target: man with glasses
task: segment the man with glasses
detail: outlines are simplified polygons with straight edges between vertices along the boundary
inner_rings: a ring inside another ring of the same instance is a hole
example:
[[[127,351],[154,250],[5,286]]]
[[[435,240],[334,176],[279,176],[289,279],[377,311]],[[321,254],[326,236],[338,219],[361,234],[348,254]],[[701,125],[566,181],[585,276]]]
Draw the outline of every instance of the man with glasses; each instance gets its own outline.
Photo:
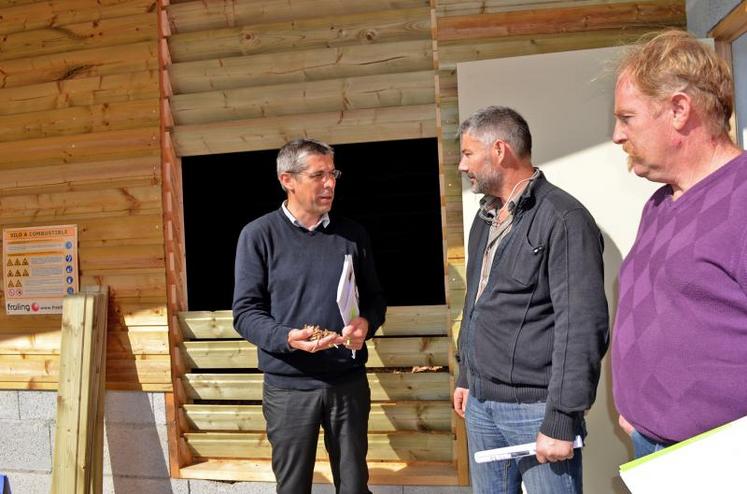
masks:
[[[572,196],[548,182],[531,161],[531,135],[525,119],[511,108],[491,106],[478,111],[460,125],[461,155],[459,169],[470,181],[473,192],[485,194],[471,228],[468,247],[467,291],[458,343],[459,374],[453,398],[455,412],[466,419],[472,487],[477,494],[520,494],[522,480],[529,494],[576,494],[582,492],[581,452],[573,448],[574,437],[585,435],[584,414],[594,402],[602,357],[606,350],[608,338],[608,313],[603,283],[602,236],[589,212]],[[536,456],[485,463],[475,463],[474,452],[517,445],[536,441]]]
[[[258,347],[259,366],[264,372],[263,409],[272,450],[272,465],[277,481],[277,493],[310,494],[320,425],[324,430],[324,442],[328,453],[336,491],[342,494],[367,494],[368,469],[366,464],[368,415],[370,410],[370,391],[365,371],[367,355],[365,342],[384,321],[386,307],[375,269],[369,237],[361,226],[345,218],[329,215],[340,170],[335,169],[333,149],[326,144],[312,139],[299,139],[288,143],[280,149],[277,159],[277,176],[288,198],[279,209],[249,223],[241,232],[236,252],[233,312],[235,327],[243,337]],[[336,301],[337,289],[347,255],[352,257],[359,296],[359,316],[344,324]],[[311,325],[330,332],[325,336],[313,338]]]

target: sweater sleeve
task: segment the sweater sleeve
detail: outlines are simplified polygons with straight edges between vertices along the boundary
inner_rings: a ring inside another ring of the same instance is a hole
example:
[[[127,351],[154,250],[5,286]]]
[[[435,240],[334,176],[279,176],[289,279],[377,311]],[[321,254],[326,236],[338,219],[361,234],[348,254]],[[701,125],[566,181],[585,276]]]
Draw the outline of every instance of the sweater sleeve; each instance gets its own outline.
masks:
[[[547,436],[563,440],[572,440],[585,410],[589,409],[595,400],[597,384],[600,376],[601,360],[608,346],[609,327],[608,310],[604,289],[603,250],[603,239],[593,219],[585,210],[578,208],[567,213],[558,220],[551,234],[548,256],[548,274],[552,304],[555,315],[551,373],[546,412],[540,431]]]
[[[233,319],[235,329],[246,339],[258,347],[270,352],[279,353],[286,353],[292,350],[288,344],[288,334],[291,328],[276,322],[270,313],[270,297],[268,291],[268,250],[263,243],[260,229],[249,225],[242,230],[238,241],[235,262],[235,278],[233,302]]]
[[[360,308],[361,317],[365,318],[369,324],[368,334],[366,339],[370,339],[385,321],[386,305],[384,294],[379,281],[375,266],[370,240],[364,230],[359,241],[358,252],[358,263],[359,271],[356,275],[356,280],[358,284]]]

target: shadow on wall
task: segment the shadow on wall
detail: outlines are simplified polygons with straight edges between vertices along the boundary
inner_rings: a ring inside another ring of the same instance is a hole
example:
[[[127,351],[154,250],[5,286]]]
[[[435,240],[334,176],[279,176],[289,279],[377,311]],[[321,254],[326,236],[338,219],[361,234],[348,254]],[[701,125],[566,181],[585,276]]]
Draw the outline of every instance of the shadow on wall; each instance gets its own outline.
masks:
[[[115,392],[111,391],[107,393],[105,420],[105,448],[104,483],[108,482],[107,475],[111,475],[113,492],[117,494],[126,494],[146,492],[150,494],[173,494],[168,465],[168,452],[163,401],[163,395],[140,392]]]

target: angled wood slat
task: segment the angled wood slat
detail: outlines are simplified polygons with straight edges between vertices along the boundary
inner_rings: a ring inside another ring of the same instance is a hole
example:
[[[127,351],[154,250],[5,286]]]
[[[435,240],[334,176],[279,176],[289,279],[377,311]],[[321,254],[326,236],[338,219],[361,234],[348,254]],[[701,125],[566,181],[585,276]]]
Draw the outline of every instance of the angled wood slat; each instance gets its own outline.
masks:
[[[11,87],[70,79],[77,77],[92,77],[158,69],[157,50],[157,45],[155,41],[148,41],[110,47],[84,49],[72,52],[10,60],[0,61],[0,69],[2,73],[0,80],[0,87]]]
[[[388,307],[386,317],[386,321],[376,334],[382,336],[446,335],[447,313],[447,305],[424,305],[422,306],[410,306]],[[179,318],[181,330],[185,338],[192,339],[217,339],[224,338],[233,339],[242,337],[233,329],[232,311],[194,311],[179,313]]]
[[[391,433],[368,434],[368,461],[447,461],[451,459],[451,435],[447,433],[427,432],[400,431]],[[212,458],[266,459],[270,457],[270,446],[265,433],[186,433],[185,438],[194,456]],[[322,459],[327,457],[321,433],[317,449],[317,458]]]
[[[395,339],[383,338],[375,338],[367,342],[369,352],[367,368],[384,367],[441,366],[447,365],[448,341],[446,337],[408,337]],[[183,342],[183,348],[187,365],[194,369],[204,368],[236,368],[245,369],[257,367],[257,350],[255,346],[244,340],[219,340],[217,341],[199,341]],[[337,352],[349,352],[341,347],[328,351]]]
[[[296,20],[279,23],[246,25],[240,27],[173,35],[169,39],[170,54],[173,62],[200,60],[323,47],[337,47],[356,44],[378,43],[430,39],[431,31],[430,8],[418,8],[344,15],[339,13],[328,17],[321,17],[305,20]]]
[[[685,9],[681,0],[667,0],[648,3],[644,1],[575,7],[549,10],[535,10],[465,16],[447,17],[439,20],[437,38],[441,41],[493,38],[504,36],[531,35],[595,31],[607,29],[613,30],[645,27],[649,29],[653,29],[672,24],[685,23]]]
[[[160,122],[158,99],[148,99],[114,103],[107,103],[84,107],[80,106],[56,110],[0,116],[0,142],[58,136],[64,136],[76,134],[157,126]]]
[[[171,98],[171,106],[176,124],[181,125],[277,116],[383,107],[416,105],[433,103],[435,99],[434,71],[419,71],[390,74],[343,78],[318,81],[261,86],[176,95]]]
[[[6,60],[57,53],[67,52],[94,47],[112,46],[156,39],[157,33],[155,28],[156,16],[148,12],[142,14],[106,19],[100,19],[74,24],[48,26],[34,30],[26,30],[5,35],[0,40],[0,60]]]
[[[0,89],[0,115],[7,115],[82,106],[155,98],[159,96],[158,70],[144,70],[119,74],[111,74],[62,80]]]
[[[452,405],[447,401],[432,401],[430,402],[413,402],[373,403],[369,417],[369,432],[392,432],[400,430],[419,431],[451,431]],[[261,405],[219,405],[185,404],[182,411],[184,420],[194,432],[209,431],[266,431],[266,423],[262,413]]]
[[[292,137],[311,136],[331,144],[364,142],[435,137],[435,104],[367,109],[243,120],[184,126],[177,126],[174,133],[176,149],[181,156],[187,156],[279,148]]]
[[[94,2],[90,0],[48,0],[43,2],[35,1],[30,5],[25,1],[6,7],[2,9],[2,20],[0,24],[0,34],[5,34],[22,31],[63,26],[71,24],[93,21],[152,12],[154,7],[153,0],[98,0]]]
[[[345,13],[352,14],[404,9],[430,7],[429,0],[357,0],[353,2],[342,0],[218,0],[209,2],[195,1],[171,4],[167,8],[169,23],[172,33],[178,33],[263,23],[270,23],[294,20],[301,20]]]
[[[427,373],[369,373],[368,378],[373,401],[432,400],[450,400],[449,381],[449,374],[444,372]],[[259,374],[196,374],[186,373],[183,378],[183,385],[190,398],[194,399],[217,400],[261,400],[263,376]]]
[[[369,75],[428,70],[433,68],[432,40],[419,40],[396,43],[387,43],[329,48],[319,48],[278,53],[262,54],[203,61],[175,63],[169,67],[170,80],[175,94],[235,88],[320,80]]]
[[[458,485],[458,479],[453,462],[388,462],[378,461],[369,463],[370,484],[399,485]],[[198,462],[190,466],[182,467],[180,471],[183,478],[192,479],[210,479],[236,481],[254,481],[275,482],[269,460],[241,460],[213,459]],[[332,483],[332,476],[329,464],[326,460],[316,460],[314,475],[314,482],[323,483]]]

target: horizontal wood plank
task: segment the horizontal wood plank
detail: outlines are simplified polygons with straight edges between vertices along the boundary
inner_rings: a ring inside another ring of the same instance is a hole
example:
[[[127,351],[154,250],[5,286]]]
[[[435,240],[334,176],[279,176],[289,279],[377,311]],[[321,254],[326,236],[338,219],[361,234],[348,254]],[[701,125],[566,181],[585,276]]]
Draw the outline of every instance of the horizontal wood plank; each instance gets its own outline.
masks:
[[[342,2],[338,0],[217,0],[209,2],[196,0],[182,3],[173,3],[166,8],[172,33],[178,33],[263,23],[270,23],[330,16],[332,15],[365,13],[423,7],[430,7],[430,0],[357,0],[353,2]]]
[[[386,367],[447,366],[448,341],[446,337],[404,337],[402,338],[375,338],[367,342],[368,352],[367,368]],[[218,368],[225,369],[231,368],[244,369],[256,368],[258,364],[257,357],[257,348],[249,342],[242,340],[218,340],[214,341],[198,341],[184,342],[182,345],[187,365],[194,369]],[[343,347],[329,349],[328,351],[350,353]]]
[[[368,378],[373,401],[428,400],[450,400],[449,381],[449,374],[444,372],[432,373],[369,373]],[[184,387],[189,397],[193,399],[218,400],[261,400],[263,376],[259,374],[194,374],[188,373],[182,378]]]
[[[370,75],[429,70],[433,68],[432,41],[427,40],[405,42],[299,50],[288,52],[245,56],[203,61],[175,63],[169,67],[170,80],[175,94],[256,86],[265,86],[278,84]]]
[[[0,39],[0,60],[5,60],[74,51],[87,48],[119,45],[157,39],[156,15],[150,12],[135,15],[96,20],[59,26],[46,26],[40,29],[28,30],[7,34]]]
[[[300,136],[311,136],[331,144],[364,142],[435,137],[435,104],[398,107],[392,107],[334,112],[211,123],[176,127],[174,131],[174,138],[177,151],[180,156],[188,156],[279,148],[292,138]]]
[[[441,18],[438,23],[437,40],[446,41],[517,36],[522,35],[553,34],[606,30],[614,30],[636,28],[656,29],[665,26],[685,23],[685,6],[681,0],[666,0],[654,2],[643,1],[615,4],[595,5],[555,9],[533,10]]]
[[[0,24],[0,34],[4,34],[53,27],[65,26],[71,24],[94,21],[153,12],[154,8],[153,0],[81,0],[47,0],[42,2],[36,1],[29,5],[25,1],[3,8],[2,17]]]
[[[447,305],[420,305],[418,306],[399,306],[387,307],[386,321],[376,334],[380,336],[405,336],[428,335],[434,336],[447,334]],[[223,311],[203,311],[183,312],[179,313],[179,318],[182,334],[186,339],[217,339],[226,338],[230,339],[241,338],[239,334],[233,327],[233,319],[231,310]]]
[[[451,402],[446,401],[440,402],[422,402],[373,403],[369,417],[369,432],[389,432],[401,430],[422,431],[449,431],[451,427],[452,411]],[[193,431],[250,431],[261,432],[266,431],[266,423],[262,413],[262,405],[223,405],[185,404],[183,408],[184,418]]]
[[[319,81],[283,84],[175,95],[171,99],[171,106],[176,124],[182,125],[277,116],[383,107],[429,104],[435,101],[434,71],[420,71],[390,74],[343,78]]]
[[[156,41],[148,41],[110,47],[92,48],[77,51],[10,60],[0,61],[0,70],[2,74],[0,86],[5,87],[13,87],[54,81],[58,81],[80,77],[92,77],[158,69],[157,45]]]
[[[159,96],[158,70],[144,70],[119,74],[111,74],[54,81],[0,89],[0,115],[6,115],[66,108],[155,98]]]
[[[266,24],[255,24],[216,30],[206,30],[183,34],[176,33],[168,39],[171,60],[176,63],[185,61],[204,60],[254,54],[359,44],[408,41],[431,38],[430,8],[413,9],[403,9],[347,15],[340,12],[328,17],[321,17]]]
[[[372,434],[368,434],[368,461],[449,461],[452,457],[452,440],[451,433],[401,431],[402,432]],[[184,436],[194,456],[208,458],[266,459],[270,457],[271,449],[266,433],[185,433]],[[317,459],[327,458],[322,435],[321,433],[317,449]]]

